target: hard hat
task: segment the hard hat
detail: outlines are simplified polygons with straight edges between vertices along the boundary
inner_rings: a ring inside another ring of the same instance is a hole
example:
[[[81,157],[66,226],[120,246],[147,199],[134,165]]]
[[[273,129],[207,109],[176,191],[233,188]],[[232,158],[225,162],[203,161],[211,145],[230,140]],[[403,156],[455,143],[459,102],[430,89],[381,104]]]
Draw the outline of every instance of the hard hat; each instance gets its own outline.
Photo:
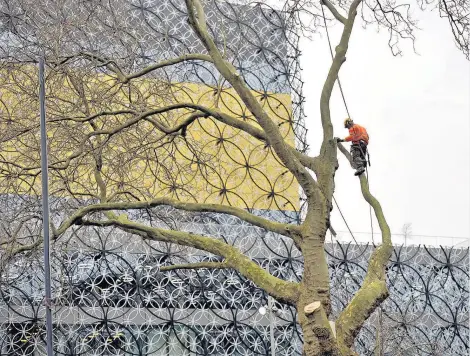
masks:
[[[347,126],[351,124],[351,125],[353,124],[353,120],[349,118],[346,118],[344,121],[344,127],[347,128]]]

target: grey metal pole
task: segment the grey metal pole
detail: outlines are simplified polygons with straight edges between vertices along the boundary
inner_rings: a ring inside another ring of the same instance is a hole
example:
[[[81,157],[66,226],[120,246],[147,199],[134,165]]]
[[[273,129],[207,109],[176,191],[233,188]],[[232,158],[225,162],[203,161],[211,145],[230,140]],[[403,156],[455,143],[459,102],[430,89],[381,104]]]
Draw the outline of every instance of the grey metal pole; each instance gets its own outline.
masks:
[[[51,304],[51,280],[50,257],[50,235],[49,230],[50,226],[49,205],[48,178],[47,140],[46,129],[45,100],[45,95],[44,58],[41,56],[39,60],[39,80],[40,88],[39,92],[40,106],[40,121],[41,143],[41,167],[42,189],[43,230],[44,248],[44,260],[45,282],[45,299],[46,321],[46,338],[47,356],[53,356],[53,330]]]
[[[275,343],[274,330],[274,316],[273,305],[274,305],[272,297],[268,295],[268,305],[270,324],[270,330],[271,356],[275,356],[276,342]]]

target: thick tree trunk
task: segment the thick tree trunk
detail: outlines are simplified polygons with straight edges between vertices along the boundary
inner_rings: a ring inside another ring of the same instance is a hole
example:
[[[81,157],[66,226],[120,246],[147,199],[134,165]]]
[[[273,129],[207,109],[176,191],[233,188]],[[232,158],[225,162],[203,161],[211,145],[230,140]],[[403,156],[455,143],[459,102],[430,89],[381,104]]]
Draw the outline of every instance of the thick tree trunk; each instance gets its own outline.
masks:
[[[301,294],[298,304],[298,321],[302,329],[304,341],[302,356],[340,356],[334,336],[324,309],[323,307],[308,316],[304,311],[304,307],[310,303],[311,299],[307,292],[306,294]]]
[[[299,299],[297,303],[298,317],[298,321],[303,331],[304,345],[303,356],[338,355],[336,340],[329,323],[328,317],[331,312],[331,304],[329,284],[330,280],[328,266],[324,249],[324,242],[327,229],[329,210],[326,200],[322,199],[316,202],[317,206],[322,208],[313,210],[313,214],[307,217],[308,220],[303,231],[303,236],[302,251],[304,259],[304,273],[300,288],[300,292]],[[304,310],[306,306],[318,304],[321,303],[313,312]]]
[[[323,305],[312,313],[308,315],[305,311],[306,306],[318,301],[316,288],[312,288],[312,291],[306,288],[301,291],[299,300],[297,304],[298,316],[298,321],[302,329],[304,342],[302,356],[329,356],[339,356],[336,340],[330,325],[325,309]]]

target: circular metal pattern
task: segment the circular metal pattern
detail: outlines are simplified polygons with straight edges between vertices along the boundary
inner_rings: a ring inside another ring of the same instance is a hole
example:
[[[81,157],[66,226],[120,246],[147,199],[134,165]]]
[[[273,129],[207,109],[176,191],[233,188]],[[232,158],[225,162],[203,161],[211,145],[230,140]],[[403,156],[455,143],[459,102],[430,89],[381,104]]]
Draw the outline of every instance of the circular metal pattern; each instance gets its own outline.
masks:
[[[196,250],[150,241],[143,242],[138,238],[113,229],[82,228],[69,233],[73,239],[66,243],[55,243],[53,253],[53,284],[54,348],[57,355],[186,355],[259,355],[270,355],[269,313],[260,314],[260,308],[268,306],[266,294],[233,270],[183,270],[161,271],[162,266],[200,261],[217,261],[216,257],[202,254]],[[420,247],[397,247],[387,272],[390,296],[381,307],[381,326],[384,348],[388,355],[466,355],[468,351],[468,292],[469,269],[468,250],[461,250]],[[18,256],[8,262],[1,279],[0,318],[3,326],[0,336],[1,354],[32,355],[44,348],[43,274],[41,268],[41,254],[26,256]],[[232,217],[209,214],[188,214],[180,219],[193,233],[209,233],[236,246],[275,275],[288,280],[299,280],[302,273],[302,257],[289,241],[243,224]],[[330,268],[333,311],[335,316],[353,296],[364,277],[372,245],[326,244],[326,251]],[[274,329],[276,342],[276,355],[300,355],[302,340],[301,332],[296,322],[296,310],[275,301]],[[361,355],[373,355],[379,318],[376,312],[368,321],[356,340],[356,348]],[[219,221],[212,226],[206,222],[212,219]],[[160,213],[176,214],[168,210]]]
[[[269,145],[236,128],[224,124],[212,117],[200,118],[190,124],[184,135],[165,135],[144,119],[112,134],[100,134],[90,138],[88,122],[77,122],[69,119],[101,112],[132,109],[139,113],[158,108],[184,103],[203,106],[222,111],[235,119],[257,127],[257,122],[230,86],[218,73],[211,62],[200,60],[185,61],[158,69],[122,85],[111,79],[111,70],[97,60],[84,60],[91,57],[108,58],[125,74],[136,73],[150,65],[184,55],[206,52],[190,27],[183,0],[83,0],[6,0],[0,4],[0,34],[5,40],[0,42],[0,111],[0,140],[14,148],[14,153],[8,158],[0,175],[0,193],[38,194],[37,169],[26,175],[25,170],[38,166],[39,150],[38,129],[31,124],[36,117],[37,97],[36,92],[23,89],[35,85],[30,64],[18,67],[17,63],[27,63],[40,52],[45,53],[48,65],[46,108],[49,120],[48,129],[52,134],[49,156],[51,167],[61,167],[50,171],[51,189],[57,197],[69,199],[71,195],[86,199],[97,199],[93,170],[96,151],[102,151],[102,173],[109,194],[116,200],[146,199],[164,196],[183,201],[217,203],[251,209],[285,211],[286,216],[298,216],[303,207],[296,181],[281,163]],[[208,26],[216,44],[223,48],[224,55],[236,68],[263,108],[278,125],[285,140],[301,151],[306,151],[302,88],[299,63],[298,36],[286,23],[285,14],[262,4],[236,5],[227,2],[205,1],[205,9]],[[196,111],[192,108],[185,107],[154,115],[150,118],[167,127],[177,127]],[[108,115],[94,121],[101,131],[112,131],[135,118],[136,114]],[[89,109],[87,114],[73,79],[76,83],[81,81]],[[70,200],[64,204],[71,211],[80,204]],[[97,149],[99,138],[103,144]]]

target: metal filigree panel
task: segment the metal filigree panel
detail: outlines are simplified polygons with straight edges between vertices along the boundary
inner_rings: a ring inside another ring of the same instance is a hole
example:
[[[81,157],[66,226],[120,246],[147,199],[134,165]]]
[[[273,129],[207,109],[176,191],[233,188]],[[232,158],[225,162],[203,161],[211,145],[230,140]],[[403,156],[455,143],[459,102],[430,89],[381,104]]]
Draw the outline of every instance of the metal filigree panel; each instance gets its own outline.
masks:
[[[90,201],[97,198],[94,170],[97,151],[101,152],[100,169],[109,195],[116,201],[166,196],[182,201],[220,203],[250,209],[300,212],[302,208],[298,183],[280,161],[270,146],[239,129],[217,120],[214,115],[200,115],[185,128],[166,135],[161,127],[173,128],[184,124],[192,116],[201,114],[200,106],[220,111],[236,120],[259,127],[255,119],[229,84],[219,75],[210,61],[202,60],[183,61],[154,70],[127,83],[118,83],[115,74],[96,58],[105,58],[125,73],[137,73],[150,65],[177,57],[206,52],[189,26],[184,0],[137,0],[87,1],[63,0],[9,0],[0,4],[0,68],[0,152],[6,153],[0,177],[0,193],[39,195],[39,129],[36,124],[38,102],[37,93],[26,88],[36,86],[36,68],[30,63],[43,51],[49,65],[46,81],[46,110],[49,118],[48,129],[52,137],[49,149],[50,171],[50,184],[56,198],[76,197]],[[285,141],[302,151],[306,148],[299,62],[298,37],[286,24],[285,14],[260,4],[236,5],[227,2],[207,1],[205,6],[208,25],[216,43],[239,72],[265,111],[277,123]],[[147,120],[135,118],[143,113],[169,106],[178,107],[157,113]],[[100,112],[121,112],[100,118]],[[70,212],[78,205],[68,199]],[[100,130],[89,128],[91,119]],[[114,132],[108,136],[95,131]],[[99,135],[106,138],[98,144]],[[88,137],[93,130],[97,137]]]
[[[72,240],[54,245],[53,264],[53,301],[55,348],[57,354],[76,355],[270,355],[269,318],[258,311],[268,303],[264,292],[232,270],[185,270],[159,271],[162,267],[180,263],[217,260],[215,256],[203,255],[198,251],[157,242],[145,242],[116,230],[97,230],[81,228],[68,235]],[[387,271],[391,295],[382,306],[380,320],[376,311],[359,335],[355,346],[361,355],[373,355],[377,329],[381,330],[386,355],[466,355],[468,351],[468,285],[469,281],[468,250],[459,250],[419,247],[397,247]],[[0,318],[3,326],[1,336],[2,354],[32,355],[44,348],[44,334],[43,277],[40,253],[16,258],[9,263],[2,276]],[[231,217],[209,214],[186,215],[178,227],[198,233],[206,233],[224,238],[274,274],[288,280],[298,280],[302,272],[302,259],[290,241],[271,235]],[[334,315],[350,300],[363,279],[372,246],[342,245],[336,243],[325,245],[331,273],[331,287]],[[275,320],[276,355],[300,355],[302,340],[294,309],[276,302],[277,310]],[[174,211],[162,210],[161,214],[174,214]]]

